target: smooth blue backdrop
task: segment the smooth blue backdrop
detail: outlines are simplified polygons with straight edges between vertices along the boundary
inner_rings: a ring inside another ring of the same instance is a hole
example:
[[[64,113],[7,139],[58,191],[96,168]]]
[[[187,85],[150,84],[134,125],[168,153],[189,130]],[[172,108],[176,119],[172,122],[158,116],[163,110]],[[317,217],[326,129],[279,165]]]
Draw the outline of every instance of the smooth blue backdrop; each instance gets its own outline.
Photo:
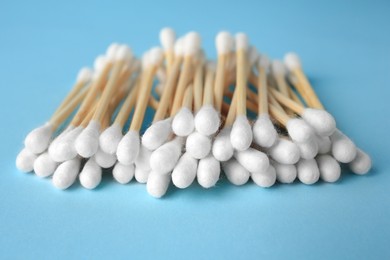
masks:
[[[1,120],[0,177],[0,257],[6,259],[60,259],[69,258],[96,259],[101,258],[188,259],[347,259],[390,258],[390,185],[389,143],[390,47],[390,1],[380,1],[196,1],[14,1],[0,1],[0,116]],[[15,158],[28,131],[46,120],[68,91],[79,68],[88,64],[113,41],[128,43],[139,56],[147,48],[158,44],[158,31],[163,26],[173,26],[180,35],[191,29],[201,32],[207,54],[215,57],[214,36],[220,30],[243,31],[248,33],[253,44],[274,58],[281,58],[286,51],[294,50],[301,55],[305,68],[327,109],[337,118],[338,126],[372,156],[375,167],[368,176],[358,176],[345,172],[337,184],[321,183],[311,186],[296,183],[292,185],[278,185],[270,189],[261,189],[250,183],[242,187],[235,187],[223,180],[214,189],[204,190],[196,184],[185,190],[171,189],[165,198],[158,200],[152,198],[146,193],[145,186],[134,182],[123,186],[106,177],[100,187],[94,191],[85,190],[78,184],[66,191],[55,190],[49,179],[41,179],[33,175],[18,172],[14,166]]]

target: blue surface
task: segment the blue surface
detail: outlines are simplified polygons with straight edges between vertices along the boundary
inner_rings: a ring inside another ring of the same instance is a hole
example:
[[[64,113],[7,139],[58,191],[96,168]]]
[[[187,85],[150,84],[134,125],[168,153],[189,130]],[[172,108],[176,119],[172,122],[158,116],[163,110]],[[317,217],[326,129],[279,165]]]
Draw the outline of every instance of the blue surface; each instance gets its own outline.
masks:
[[[244,1],[197,1],[193,3],[180,1],[54,1],[1,1],[0,6],[0,69],[1,103],[0,194],[0,259],[74,258],[91,259],[106,258],[235,259],[281,259],[381,259],[390,258],[390,191],[389,143],[390,45],[390,1]],[[328,110],[336,117],[339,127],[373,157],[375,167],[368,176],[356,176],[346,171],[338,183],[307,186],[298,183],[291,185],[278,185],[270,189],[261,189],[251,183],[241,187],[235,187],[223,181],[212,190],[204,190],[195,185],[185,190],[171,189],[166,197],[161,200],[152,199],[146,192],[145,186],[134,182],[124,186],[115,183],[107,176],[99,188],[93,191],[85,190],[78,184],[66,191],[56,190],[49,180],[18,172],[14,166],[15,158],[28,131],[46,120],[68,91],[79,68],[89,63],[113,41],[129,43],[138,55],[148,47],[158,44],[158,30],[165,25],[173,26],[180,34],[190,30],[197,30],[202,34],[207,52],[214,57],[214,35],[221,29],[247,32],[253,44],[273,57],[281,57],[286,51],[295,50],[302,58],[305,69]]]

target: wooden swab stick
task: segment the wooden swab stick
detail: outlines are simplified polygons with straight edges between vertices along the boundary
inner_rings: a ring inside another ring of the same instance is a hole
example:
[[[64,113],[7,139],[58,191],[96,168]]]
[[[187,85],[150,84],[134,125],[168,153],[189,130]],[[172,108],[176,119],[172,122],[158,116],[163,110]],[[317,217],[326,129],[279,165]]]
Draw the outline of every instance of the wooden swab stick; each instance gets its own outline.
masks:
[[[193,84],[190,84],[187,88],[185,92],[182,104],[182,107],[185,107],[189,109],[190,110],[192,110],[193,100]]]
[[[194,32],[189,32],[185,37],[184,50],[185,48],[185,54],[182,71],[181,72],[174,99],[171,112],[171,116],[176,115],[180,108],[181,102],[183,98],[185,90],[189,83],[193,75],[193,60],[194,56],[198,53],[200,46],[200,37],[198,33]]]
[[[295,85],[295,86],[300,94],[304,97],[310,107],[320,109],[324,109],[324,108],[318,97],[315,92],[307,78],[302,69],[300,60],[298,56],[294,53],[288,53],[287,55],[286,53],[284,60],[286,65],[290,71],[296,78],[299,83]]]
[[[268,93],[267,80],[266,69],[268,66],[268,58],[265,62],[265,59],[267,58],[261,57],[258,66],[258,76],[257,80],[258,96],[258,115],[267,114],[269,113],[268,108]]]
[[[303,106],[289,98],[284,95],[275,89],[269,88],[271,89],[269,89],[272,95],[279,103],[296,113],[300,115],[302,115],[304,111],[305,108]]]
[[[205,81],[204,88],[203,101],[203,105],[214,105],[214,100],[216,105],[216,103],[218,98],[215,96],[214,95],[213,87],[213,83],[215,83],[214,79],[216,80],[215,76],[216,76],[215,68],[213,63],[208,63],[206,67],[207,68]],[[222,91],[222,95],[223,97],[223,93]]]
[[[194,109],[195,111],[199,111],[200,110],[202,106],[203,88],[204,67],[204,63],[202,59],[201,61],[199,61],[196,67],[193,86],[194,94],[193,92],[194,98]]]
[[[242,116],[240,115],[246,116],[246,110],[247,88],[247,68],[248,64],[247,55],[248,42],[247,38],[245,34],[236,34],[236,42],[237,44],[236,48],[237,65],[236,69],[237,73],[236,85],[237,91],[237,116]]]

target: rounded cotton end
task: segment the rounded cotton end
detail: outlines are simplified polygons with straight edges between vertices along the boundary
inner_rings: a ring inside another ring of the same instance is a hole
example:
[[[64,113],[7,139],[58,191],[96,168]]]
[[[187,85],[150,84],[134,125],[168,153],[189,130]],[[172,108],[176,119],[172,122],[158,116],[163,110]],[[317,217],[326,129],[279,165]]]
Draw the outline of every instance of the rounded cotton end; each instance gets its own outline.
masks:
[[[270,62],[268,56],[264,54],[261,54],[259,55],[258,66],[263,68],[266,69],[270,66]]]
[[[149,64],[154,66],[158,65],[161,61],[163,57],[163,50],[159,47],[154,47],[149,51],[149,55],[148,60],[149,58]]]
[[[290,52],[284,56],[284,62],[286,66],[289,70],[292,70],[301,68],[301,62],[299,57],[296,53]]]
[[[277,60],[273,60],[271,64],[271,69],[272,73],[275,77],[278,76],[283,76],[283,78],[286,74],[286,70],[284,65],[281,61]]]
[[[118,183],[122,184],[126,184],[130,182],[133,179],[135,170],[134,164],[126,165],[123,164],[119,162],[117,162],[114,167],[112,173],[114,178]]]
[[[321,154],[326,154],[330,152],[331,150],[332,143],[329,137],[325,136],[322,136],[314,135],[314,137],[318,145],[318,153]]]
[[[111,154],[115,154],[117,150],[118,145],[121,140],[123,136],[122,131],[122,127],[117,124],[114,124],[104,130],[99,137],[99,145],[102,150],[106,153]]]
[[[63,135],[58,136],[50,145],[48,150],[49,154],[54,161],[59,162],[63,162],[74,159],[77,155],[77,152],[75,146],[75,142],[77,138],[82,131],[84,127],[77,127],[73,129],[72,129]]]
[[[79,179],[80,183],[84,188],[89,189],[94,189],[101,183],[102,177],[102,170],[100,166],[95,162],[94,158],[90,158],[85,164],[80,174],[79,175]]]
[[[184,38],[180,38],[176,40],[174,47],[174,51],[176,56],[183,56],[184,54]]]
[[[217,48],[218,55],[226,54],[232,51],[234,46],[234,39],[232,35],[228,32],[226,31],[222,31],[218,33],[215,40],[216,50]]]
[[[156,198],[160,198],[165,195],[168,189],[171,180],[171,176],[167,174],[165,175],[151,171],[148,177],[148,178],[146,186],[147,186],[147,191],[151,196]]]
[[[300,153],[300,157],[304,159],[313,159],[318,153],[318,143],[313,139],[309,139],[308,141],[300,143],[296,142],[297,147],[298,146]]]
[[[195,129],[200,133],[204,135],[209,136],[214,134],[218,131],[220,124],[220,119],[219,114],[214,107],[210,105],[206,105],[201,108],[196,115],[194,121]]]
[[[87,67],[83,67],[83,68],[79,70],[79,72],[77,76],[77,80],[75,81],[85,83],[89,82],[92,78],[93,74],[93,70]]]
[[[77,152],[81,157],[88,158],[92,157],[97,151],[99,146],[99,144],[100,124],[96,121],[92,120],[88,125],[80,134],[77,138],[75,142],[75,147]]]
[[[120,46],[120,44],[116,43],[111,43],[108,47],[106,51],[106,55],[105,55],[107,59],[112,60],[114,60],[117,52]]]
[[[261,114],[256,121],[253,126],[253,138],[255,143],[262,147],[263,147],[267,148],[272,146],[276,141],[278,136],[277,132],[268,115],[266,114]]]
[[[56,162],[52,159],[48,153],[49,152],[45,152],[38,156],[34,162],[34,171],[36,175],[43,178],[52,175],[55,171],[59,163]]]
[[[184,107],[180,109],[180,110],[175,116],[172,122],[172,129],[174,133],[178,136],[183,136],[181,137],[187,136],[193,132],[194,128],[194,117],[190,109]]]
[[[167,174],[171,172],[174,168],[176,164],[180,157],[182,149],[182,141],[180,138],[176,138],[171,141],[164,144],[154,151],[152,153],[150,159],[150,166],[153,172],[163,174]]]
[[[297,163],[300,158],[300,152],[298,146],[294,143],[288,140],[283,139],[279,138],[272,147],[268,149],[268,153],[271,157],[271,158],[280,163],[285,164],[293,164]]]
[[[276,173],[275,169],[272,165],[268,165],[270,166],[263,172],[253,172],[251,173],[251,177],[254,183],[259,186],[264,188],[268,188],[274,185],[276,181]]]
[[[323,136],[329,136],[333,134],[336,129],[336,122],[332,115],[327,112],[328,111],[323,110],[310,108],[306,108],[301,116],[314,130],[318,135]]]
[[[342,163],[348,163],[352,161],[356,156],[357,152],[357,149],[355,145],[351,139],[350,139],[340,131],[336,130],[332,136],[330,138],[332,142],[332,147],[331,152],[334,158],[338,161]]]
[[[198,164],[197,173],[197,180],[200,185],[204,188],[209,188],[214,187],[218,180],[219,180],[221,167],[220,166],[220,161],[216,160],[211,154],[206,157],[200,160],[199,160]]]
[[[249,148],[252,142],[253,136],[251,126],[248,120],[245,115],[241,115],[236,118],[236,119],[232,127],[232,129],[230,135],[230,140],[233,147],[235,149],[239,151],[243,151]]]
[[[31,152],[29,149],[25,148],[20,151],[21,152],[17,155],[16,162],[16,166],[19,171],[26,172],[30,172],[33,170],[34,166],[34,162],[37,158],[37,155]]]
[[[332,183],[338,181],[341,175],[341,168],[339,164],[332,156],[328,155],[321,155],[316,158],[320,174],[320,177],[323,181]]]
[[[201,44],[201,38],[198,32],[190,32],[186,34],[184,40],[184,51],[185,55],[196,55],[198,52],[200,48]]]
[[[148,177],[151,171],[150,169],[143,169],[139,167],[136,166],[135,169],[135,174],[134,176],[137,182],[140,183],[147,183]]]
[[[247,150],[243,151],[236,151],[234,154],[235,159],[245,168],[250,172],[266,172],[269,167],[269,161],[268,156],[260,151],[257,150],[252,148],[248,148]]]
[[[140,140],[139,133],[136,131],[129,131],[121,140],[118,145],[117,150],[117,158],[120,163],[125,165],[129,165],[133,164],[137,157],[139,152],[140,146]]]
[[[162,46],[165,50],[169,50],[174,48],[175,41],[176,37],[176,33],[175,32],[172,28],[166,27],[160,30],[160,42]]]
[[[94,63],[94,67],[95,73],[93,74],[93,78],[94,78],[100,74],[107,63],[108,62],[108,58],[104,55],[99,55],[99,56],[95,58]]]
[[[252,68],[256,63],[257,65],[257,63],[259,59],[259,54],[255,46],[250,46],[248,50],[248,57],[249,67]]]
[[[314,133],[313,129],[303,120],[299,118],[292,118],[287,122],[286,127],[288,132],[290,136],[293,141],[301,143],[309,141],[312,137],[313,137]]]
[[[222,168],[228,180],[233,184],[239,186],[245,184],[249,180],[250,174],[240,163],[233,158],[228,161],[222,163]]]
[[[47,122],[47,123],[31,131],[26,137],[24,143],[26,148],[30,150],[32,153],[39,154],[43,152],[48,148],[53,132],[51,123]]]
[[[298,179],[303,183],[309,185],[316,183],[319,179],[320,175],[319,169],[315,159],[305,160],[306,159],[301,159],[297,164]]]
[[[186,150],[188,154],[197,159],[201,159],[206,157],[210,152],[212,148],[212,139],[208,136],[203,135],[197,132],[194,132],[188,136],[186,142]]]
[[[142,137],[142,143],[147,149],[151,150],[155,150],[167,141],[172,131],[171,122],[173,121],[170,119],[164,119],[166,120],[161,120],[152,124],[145,132]]]
[[[370,156],[366,153],[361,150],[358,147],[357,152],[355,159],[351,162],[348,165],[351,171],[356,174],[361,175],[367,174],[370,170],[372,166],[372,162]]]
[[[150,158],[152,153],[153,152],[145,147],[146,146],[141,145],[140,148],[139,153],[135,161],[135,164],[137,168],[140,168],[146,170],[150,170]]]
[[[112,167],[116,163],[117,159],[115,154],[109,154],[105,152],[100,148],[98,150],[93,157],[98,165],[103,168],[108,168]]]
[[[248,36],[244,33],[237,33],[235,36],[235,45],[237,50],[247,50],[249,46],[249,41]]]
[[[80,169],[81,159],[77,157],[71,160],[61,163],[57,168],[53,175],[52,180],[53,185],[57,188],[63,190],[69,188],[75,181],[79,173]]]
[[[219,161],[223,162],[224,161],[228,161],[233,156],[234,152],[234,151],[233,147],[230,141],[230,129],[228,128],[224,128],[215,138],[212,147],[212,153],[215,158]]]
[[[295,165],[293,164],[282,164],[275,161],[272,161],[271,163],[275,169],[276,173],[276,177],[278,182],[282,183],[289,184],[294,182],[297,176],[297,170]]]
[[[198,163],[198,161],[190,155],[188,153],[184,153],[179,160],[174,169],[172,172],[172,183],[178,188],[183,189],[188,187],[192,184],[195,179],[197,171]]]

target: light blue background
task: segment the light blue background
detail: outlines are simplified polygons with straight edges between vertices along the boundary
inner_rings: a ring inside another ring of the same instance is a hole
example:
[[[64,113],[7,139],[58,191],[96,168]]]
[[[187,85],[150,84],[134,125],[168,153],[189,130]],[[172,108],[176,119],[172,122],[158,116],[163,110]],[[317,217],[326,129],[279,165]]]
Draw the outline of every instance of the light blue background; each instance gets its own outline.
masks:
[[[1,106],[0,191],[0,256],[5,259],[26,258],[71,258],[94,259],[98,258],[239,259],[347,259],[390,258],[390,167],[389,146],[390,42],[390,1],[380,1],[192,1],[9,1],[0,1],[0,102]],[[171,189],[163,200],[152,199],[146,192],[145,186],[134,182],[124,186],[117,184],[108,175],[98,189],[91,191],[84,189],[78,184],[66,191],[56,190],[49,180],[18,172],[14,166],[15,158],[28,131],[46,120],[68,91],[79,68],[88,64],[113,41],[129,43],[139,56],[146,48],[158,44],[158,34],[160,27],[173,26],[181,35],[189,30],[197,30],[202,34],[205,48],[210,56],[215,56],[214,36],[221,29],[247,32],[252,43],[272,57],[281,57],[286,51],[295,50],[302,58],[305,69],[328,110],[337,118],[338,126],[374,158],[375,167],[368,176],[356,176],[346,171],[338,183],[307,186],[298,183],[291,185],[278,185],[270,189],[260,189],[252,183],[236,188],[223,180],[212,190],[204,190],[196,184],[185,190]]]

